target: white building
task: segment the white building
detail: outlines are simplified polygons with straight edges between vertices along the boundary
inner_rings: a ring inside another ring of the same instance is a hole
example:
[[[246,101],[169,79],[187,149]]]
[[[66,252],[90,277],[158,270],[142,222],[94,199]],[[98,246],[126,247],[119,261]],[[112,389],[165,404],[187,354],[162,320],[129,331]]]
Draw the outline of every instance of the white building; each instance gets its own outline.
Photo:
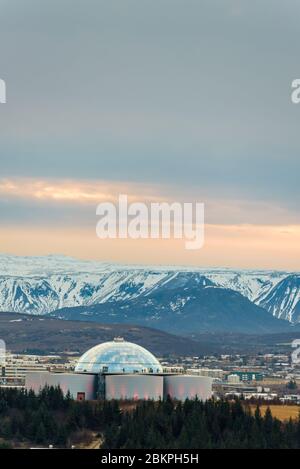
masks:
[[[42,371],[31,372],[26,374],[25,387],[37,392],[46,385],[53,386],[60,386],[64,393],[70,392],[73,397],[78,400],[91,399],[151,399],[156,400],[166,398],[169,394],[171,398],[180,400],[191,399],[197,397],[203,400],[209,399],[212,395],[212,381],[211,377],[164,373],[159,361],[145,348],[118,338],[113,341],[100,344],[87,351],[79,360],[75,368],[75,373],[53,373]]]
[[[229,384],[238,384],[240,383],[240,379],[239,375],[235,374],[230,374],[229,376],[228,374],[227,380]]]

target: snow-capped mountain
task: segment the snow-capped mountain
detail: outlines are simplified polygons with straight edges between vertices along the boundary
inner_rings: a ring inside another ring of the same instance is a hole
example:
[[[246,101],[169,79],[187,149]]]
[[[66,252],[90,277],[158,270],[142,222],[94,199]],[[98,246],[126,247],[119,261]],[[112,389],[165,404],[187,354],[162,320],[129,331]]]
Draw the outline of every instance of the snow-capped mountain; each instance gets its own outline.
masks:
[[[286,277],[279,282],[261,299],[259,303],[263,308],[272,313],[275,317],[286,319],[291,322],[299,322],[300,316],[300,275],[293,274]]]
[[[184,298],[171,300],[171,309],[181,309],[189,296],[189,290],[193,289],[197,283],[204,288],[222,288],[236,291],[277,318],[285,319],[291,322],[298,322],[300,315],[300,275],[286,272],[222,269],[181,267],[121,265],[91,261],[83,261],[63,256],[27,257],[0,255],[0,310],[36,314],[46,314],[64,308],[127,301],[152,295],[155,290],[163,291],[169,285],[176,284],[176,288],[184,292]]]
[[[181,335],[191,334],[224,332],[229,333],[251,333],[256,334],[289,331],[291,326],[288,322],[276,319],[265,310],[255,304],[237,292],[216,285],[198,272],[176,272],[175,274],[157,283],[153,288],[134,297],[128,297],[124,299],[112,300],[101,303],[77,307],[65,308],[55,311],[52,315],[64,319],[72,319],[104,323],[131,324],[152,327]]]
[[[258,303],[272,290],[274,286],[284,278],[287,274],[281,272],[263,271],[259,271],[241,270],[237,271],[233,270],[219,270],[215,269],[212,271],[208,271],[205,275],[217,284],[226,288],[237,291],[252,301]]]

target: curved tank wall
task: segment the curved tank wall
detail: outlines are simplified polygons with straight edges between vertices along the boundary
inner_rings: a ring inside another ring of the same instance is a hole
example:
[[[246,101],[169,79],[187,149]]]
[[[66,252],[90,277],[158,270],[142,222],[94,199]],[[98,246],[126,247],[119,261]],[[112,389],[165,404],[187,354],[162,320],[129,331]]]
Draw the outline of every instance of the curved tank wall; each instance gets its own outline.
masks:
[[[74,399],[78,399],[79,395],[81,395],[83,399],[92,400],[96,398],[96,382],[97,376],[94,374],[85,374],[63,373],[53,373],[44,371],[42,372],[30,372],[26,373],[25,382],[25,388],[28,390],[33,390],[36,394],[47,385],[56,387],[59,386],[65,395],[69,392]]]
[[[126,400],[124,399],[134,400],[145,399],[158,400],[163,398],[163,376],[147,375],[141,375],[137,374],[135,375],[105,375],[105,398],[109,400],[112,399],[117,399]]]
[[[211,398],[212,394],[212,378],[199,376],[195,376],[179,375],[174,376],[168,375],[170,376],[164,376],[164,399],[169,395],[171,398],[183,401],[188,398],[189,399],[193,399],[197,396],[199,399],[204,401]]]

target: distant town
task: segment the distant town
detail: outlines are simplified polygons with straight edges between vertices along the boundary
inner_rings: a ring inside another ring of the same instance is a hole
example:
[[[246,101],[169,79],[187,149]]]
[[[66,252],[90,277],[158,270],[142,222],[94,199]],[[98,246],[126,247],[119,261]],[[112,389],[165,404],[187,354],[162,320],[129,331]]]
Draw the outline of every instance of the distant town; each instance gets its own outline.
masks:
[[[291,363],[291,357],[287,354],[268,353],[263,355],[251,355],[229,354],[200,356],[164,357],[158,357],[165,373],[185,373],[189,375],[213,377],[213,394],[215,398],[224,398],[241,397],[245,399],[270,402],[275,401],[286,403],[300,404],[300,365]],[[70,352],[59,355],[55,354],[46,355],[30,354],[17,354],[7,351],[6,356],[6,362],[1,367],[0,388],[15,387],[24,388],[26,373],[38,371],[49,371],[59,373],[73,372],[79,357],[78,352]]]

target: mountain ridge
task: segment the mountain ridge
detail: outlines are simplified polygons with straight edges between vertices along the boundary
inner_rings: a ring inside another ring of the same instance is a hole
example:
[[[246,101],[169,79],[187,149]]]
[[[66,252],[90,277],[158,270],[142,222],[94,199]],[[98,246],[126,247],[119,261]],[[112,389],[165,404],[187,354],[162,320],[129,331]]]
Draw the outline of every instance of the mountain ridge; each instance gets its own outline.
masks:
[[[266,311],[272,316],[294,323],[300,322],[300,274],[282,271],[241,269],[191,267],[181,266],[133,266],[94,261],[83,261],[63,256],[20,256],[0,255],[0,310],[32,314],[48,314],[65,308],[88,307],[105,303],[136,302],[138,298],[143,298],[175,281],[177,288],[192,289],[194,284],[204,279],[208,287],[234,291],[240,294],[256,306]],[[293,280],[293,289],[289,284]]]

